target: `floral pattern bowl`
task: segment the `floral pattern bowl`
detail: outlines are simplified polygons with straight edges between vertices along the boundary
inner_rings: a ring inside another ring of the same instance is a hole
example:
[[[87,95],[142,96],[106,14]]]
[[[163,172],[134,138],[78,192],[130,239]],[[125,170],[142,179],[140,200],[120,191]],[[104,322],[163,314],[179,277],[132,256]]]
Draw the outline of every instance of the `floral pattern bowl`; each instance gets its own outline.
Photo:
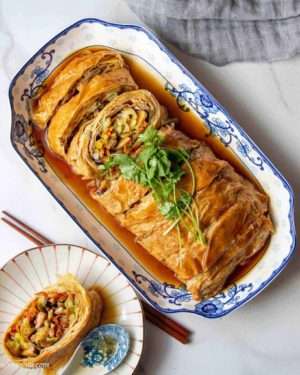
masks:
[[[88,334],[80,344],[84,354],[82,357],[80,364],[86,368],[94,368],[97,375],[102,374],[98,369],[103,369],[102,373],[107,373],[111,372],[121,364],[126,357],[130,348],[130,338],[129,334],[125,328],[116,324],[106,324],[95,328],[93,331]],[[107,348],[113,353],[103,353],[99,349],[103,343],[106,347],[111,342],[115,344],[115,348]],[[104,355],[107,354],[107,357]]]
[[[215,99],[182,65],[151,32],[139,26],[115,24],[95,19],[83,19],[70,26],[48,42],[24,65],[11,82],[9,94],[12,111],[12,121],[11,140],[16,151],[54,197],[58,201],[105,255],[111,260],[136,288],[144,298],[160,311],[169,313],[188,312],[211,318],[217,318],[229,313],[253,298],[269,284],[285,267],[295,248],[295,237],[293,193],[289,184],[267,157]],[[34,94],[50,71],[68,55],[76,50],[91,45],[102,45],[115,48],[138,59],[163,80],[166,89],[176,100],[180,109],[193,111],[205,124],[210,134],[218,138],[224,145],[230,149],[259,182],[271,199],[272,213],[276,229],[266,253],[251,271],[216,296],[200,303],[194,300],[186,290],[160,282],[151,274],[107,231],[58,177],[44,159],[43,152],[37,145],[32,134],[32,125],[29,118],[27,102]]]

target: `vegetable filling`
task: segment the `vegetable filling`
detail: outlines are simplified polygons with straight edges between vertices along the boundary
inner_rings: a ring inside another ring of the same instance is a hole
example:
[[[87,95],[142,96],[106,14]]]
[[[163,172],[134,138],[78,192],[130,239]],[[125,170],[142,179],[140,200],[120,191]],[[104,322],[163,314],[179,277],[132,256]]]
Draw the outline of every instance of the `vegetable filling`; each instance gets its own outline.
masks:
[[[77,318],[76,299],[75,294],[66,292],[50,292],[48,293],[42,292],[37,294],[37,298],[30,304],[16,324],[11,329],[7,337],[6,346],[13,355],[21,358],[34,357],[40,354],[42,350],[58,342],[64,335],[67,330]]]
[[[136,109],[130,106],[126,106],[112,117],[106,117],[101,124],[100,132],[93,146],[92,156],[96,163],[101,163],[107,160],[110,154],[118,152],[127,153],[129,152],[140,134],[145,130],[150,120],[150,115],[146,110]]]

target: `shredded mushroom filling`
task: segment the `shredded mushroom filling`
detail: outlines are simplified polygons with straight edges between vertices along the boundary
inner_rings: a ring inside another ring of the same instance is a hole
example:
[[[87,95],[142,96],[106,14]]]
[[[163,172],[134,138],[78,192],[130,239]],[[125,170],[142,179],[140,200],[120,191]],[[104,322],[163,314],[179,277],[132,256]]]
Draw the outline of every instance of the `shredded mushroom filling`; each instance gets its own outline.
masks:
[[[144,110],[138,110],[128,106],[127,106],[111,118],[108,117],[104,119],[101,127],[101,131],[94,144],[93,155],[93,159],[97,162],[104,160],[110,155],[117,152],[122,152],[127,153],[136,140],[138,135],[144,131],[149,120],[149,114]]]
[[[29,306],[15,325],[14,325],[9,333],[6,344],[11,353],[16,356],[22,358],[38,356],[42,350],[54,344],[62,338],[66,331],[77,318],[76,303],[76,298],[75,294],[67,292],[49,292],[51,293],[40,292],[37,297]]]

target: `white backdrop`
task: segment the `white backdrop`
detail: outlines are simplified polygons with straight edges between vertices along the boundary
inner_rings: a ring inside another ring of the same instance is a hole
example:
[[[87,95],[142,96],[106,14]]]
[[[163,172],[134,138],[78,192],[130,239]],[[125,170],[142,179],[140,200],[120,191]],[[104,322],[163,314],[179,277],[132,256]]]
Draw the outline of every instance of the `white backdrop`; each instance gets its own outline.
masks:
[[[288,266],[278,279],[253,301],[233,314],[218,320],[210,320],[186,314],[175,315],[177,319],[195,332],[192,343],[186,346],[181,345],[151,325],[146,323],[146,345],[139,374],[156,375],[213,375],[217,374],[244,375],[296,375],[300,373],[300,301],[299,297],[300,275],[300,254],[296,253]],[[0,124],[1,128],[0,145],[0,209],[8,210],[34,226],[56,242],[69,242],[91,248],[95,247],[54,200],[14,152],[9,142],[10,112],[7,93],[10,80],[16,72],[38,48],[58,32],[78,19],[86,17],[96,17],[111,21],[130,23],[141,23],[122,1],[112,0],[53,0],[46,2],[31,0],[20,2],[16,0],[0,0]],[[296,212],[299,216],[300,176],[300,56],[289,61],[267,64],[256,64],[240,63],[218,68],[184,54],[172,48],[177,56],[229,111],[285,175],[293,187],[296,198]],[[1,247],[0,254],[0,266],[17,253],[33,245],[1,223],[0,228]]]

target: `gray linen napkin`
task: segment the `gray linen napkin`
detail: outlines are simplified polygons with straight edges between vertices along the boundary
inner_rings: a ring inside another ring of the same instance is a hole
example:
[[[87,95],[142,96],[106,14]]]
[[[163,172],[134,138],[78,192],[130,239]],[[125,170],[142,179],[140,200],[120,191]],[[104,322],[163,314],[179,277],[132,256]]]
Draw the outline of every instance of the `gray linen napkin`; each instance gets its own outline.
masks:
[[[300,53],[300,0],[126,0],[130,7],[143,21],[164,38],[190,54],[198,56],[216,65],[222,65],[236,61],[270,61],[286,59]]]

